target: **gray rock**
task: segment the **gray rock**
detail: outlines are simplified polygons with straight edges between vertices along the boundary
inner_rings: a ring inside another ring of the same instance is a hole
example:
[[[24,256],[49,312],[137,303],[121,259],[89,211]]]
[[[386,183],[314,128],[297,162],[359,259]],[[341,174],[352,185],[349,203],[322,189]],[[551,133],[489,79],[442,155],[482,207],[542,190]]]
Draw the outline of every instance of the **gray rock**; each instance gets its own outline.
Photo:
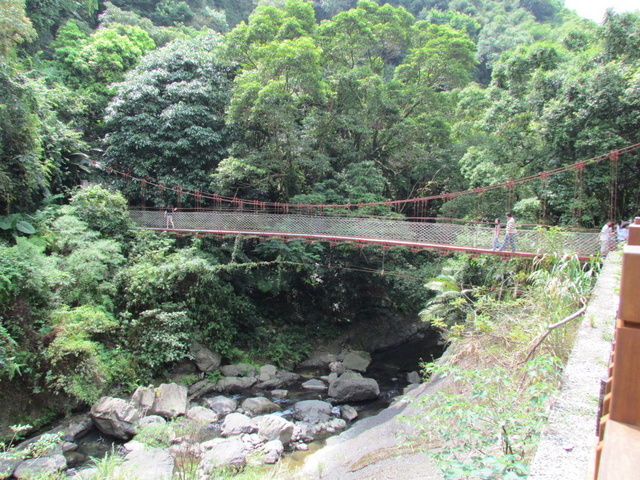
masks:
[[[258,382],[265,382],[276,378],[277,368],[272,365],[265,365],[261,366],[258,374]]]
[[[60,446],[61,446],[62,452],[65,453],[75,451],[78,449],[78,445],[76,443],[70,442],[62,442]]]
[[[331,372],[337,374],[338,376],[343,374],[346,370],[345,366],[343,362],[335,361],[337,362],[332,362],[329,364],[329,368]]]
[[[340,414],[341,418],[347,421],[352,421],[356,418],[358,417],[358,413],[356,409],[348,405],[343,405],[341,406],[340,407]]]
[[[144,416],[152,408],[156,397],[156,390],[152,387],[138,387],[134,392],[131,397],[130,403],[133,407],[139,409]]]
[[[351,370],[361,372],[365,372],[371,362],[371,356],[368,352],[362,351],[353,351],[348,353],[344,356],[343,363],[346,370]]]
[[[208,379],[203,379],[195,383],[188,388],[188,398],[190,399],[199,398],[212,392],[216,390],[216,384]]]
[[[253,418],[252,423],[257,429],[257,433],[268,440],[278,440],[284,444],[288,444],[291,440],[294,430],[294,424],[291,422],[277,415],[263,415]]]
[[[216,475],[216,470],[220,467],[231,467],[240,468],[246,465],[247,455],[248,452],[244,443],[240,437],[236,436],[228,439],[216,439],[217,441],[211,443],[211,448],[204,453],[200,462],[198,472],[198,478],[204,478],[208,475]]]
[[[306,422],[296,422],[294,425],[294,429],[291,441],[294,442],[310,442],[314,440],[316,431],[314,426],[310,423]]]
[[[300,364],[301,367],[325,367],[331,363],[338,360],[338,356],[334,354],[325,352],[315,354],[311,357]]]
[[[244,400],[241,405],[244,410],[249,412],[254,415],[260,415],[269,414],[282,410],[279,406],[268,399],[264,397],[252,397]]]
[[[276,366],[272,365],[264,365],[260,367],[260,374],[264,373],[270,376],[270,377],[274,377],[277,374],[278,370]]]
[[[223,396],[218,396],[211,398],[206,398],[204,402],[206,406],[215,412],[221,415],[226,415],[236,410],[237,406],[237,402],[230,398]]]
[[[290,395],[289,394],[288,390],[282,389],[276,389],[271,391],[271,394],[273,398],[282,399],[286,398]]]
[[[282,370],[281,370],[276,373],[276,378],[282,381],[282,385],[285,386],[290,385],[296,382],[300,379],[300,375],[299,375],[295,373]]]
[[[316,400],[305,400],[296,403],[294,406],[294,419],[314,424],[326,421],[331,417],[332,405],[327,402]]]
[[[201,372],[210,372],[217,371],[221,364],[222,359],[221,355],[201,345],[196,343],[192,349],[194,356],[194,361]]]
[[[64,421],[60,430],[63,432],[63,437],[66,441],[75,442],[89,432],[93,427],[93,423],[91,417],[87,414],[83,414],[79,415],[75,415]]]
[[[262,462],[265,464],[274,464],[278,462],[282,456],[284,449],[283,443],[278,440],[272,440],[263,445],[261,452],[263,453]]]
[[[143,427],[148,425],[159,424],[165,424],[167,423],[165,419],[157,415],[148,415],[138,420],[137,424],[139,427]]]
[[[240,377],[228,376],[220,379],[216,384],[216,390],[220,392],[233,393],[238,393],[242,391],[250,388],[256,383],[257,379],[254,377]]]
[[[147,448],[142,450],[134,450],[127,454],[121,467],[122,474],[126,474],[128,478],[134,478],[137,480],[169,480],[172,478],[174,466],[174,459],[168,451],[161,449]]]
[[[233,365],[227,365],[220,368],[221,373],[225,376],[230,377],[252,377],[256,376],[256,370],[254,366],[248,364],[240,363]]]
[[[377,383],[374,379],[362,377],[359,373],[353,372],[347,372],[330,384],[328,394],[338,403],[343,403],[368,400],[374,399],[378,397],[380,393],[379,387]]]
[[[422,380],[419,373],[417,371],[414,371],[407,373],[407,382],[410,384],[420,384]]]
[[[50,456],[24,460],[20,465],[19,464],[12,475],[17,479],[32,479],[43,476],[52,475],[61,471],[67,468],[67,463],[65,457],[60,454]]]
[[[327,386],[322,380],[316,379],[311,379],[307,381],[302,383],[302,386],[304,389],[318,391],[323,391],[327,390]]]
[[[187,411],[186,416],[187,418],[195,421],[202,424],[208,424],[217,422],[219,418],[217,413],[210,409],[204,407],[198,406],[193,406]]]
[[[168,419],[172,419],[185,414],[187,409],[188,401],[188,389],[184,386],[173,383],[171,384],[162,384],[156,389],[155,400],[152,407],[148,413],[152,415],[159,415]]]
[[[147,448],[147,446],[143,443],[139,441],[135,440],[132,440],[122,445],[123,450],[127,453],[134,452],[132,451],[139,450],[143,450]]]
[[[88,457],[80,452],[72,451],[63,453],[66,460],[67,466],[66,468],[72,468],[81,465],[87,461]]]
[[[258,429],[251,423],[251,418],[243,414],[237,413],[232,413],[226,416],[221,428],[221,433],[223,437],[228,437],[245,433],[255,433]]]
[[[112,397],[103,397],[92,407],[90,415],[95,425],[102,433],[124,440],[130,439],[135,433],[135,427],[141,416],[140,411],[124,400]]]
[[[21,455],[7,452],[2,452],[4,453],[0,453],[0,479],[5,479],[11,477],[16,468],[24,461]]]

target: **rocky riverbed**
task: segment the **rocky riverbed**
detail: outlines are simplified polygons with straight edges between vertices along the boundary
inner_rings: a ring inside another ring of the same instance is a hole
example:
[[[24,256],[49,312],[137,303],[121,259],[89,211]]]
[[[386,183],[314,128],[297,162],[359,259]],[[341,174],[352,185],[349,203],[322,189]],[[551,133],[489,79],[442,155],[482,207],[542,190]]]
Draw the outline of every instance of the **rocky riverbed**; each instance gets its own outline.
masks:
[[[176,374],[173,382],[153,387],[140,387],[128,398],[104,397],[92,407],[90,413],[73,418],[44,435],[57,436],[61,441],[53,442],[35,456],[28,446],[43,440],[41,435],[20,445],[13,454],[0,456],[0,478],[31,478],[44,473],[65,472],[70,477],[86,479],[95,477],[97,471],[86,464],[87,455],[83,448],[83,438],[97,428],[102,437],[115,442],[124,458],[123,467],[129,478],[150,479],[169,479],[177,472],[189,470],[197,478],[206,478],[222,468],[241,468],[246,465],[273,464],[278,462],[286,452],[306,451],[311,443],[341,433],[353,423],[367,405],[381,397],[381,391],[377,380],[366,375],[371,363],[371,355],[362,351],[347,351],[336,355],[328,354],[318,355],[308,361],[301,372],[314,372],[311,376],[279,369],[271,365],[264,365],[258,368],[245,364],[220,366],[220,356],[197,343],[193,352],[200,379],[194,382],[192,373]],[[420,376],[414,371],[392,380],[394,385],[403,384],[408,390],[420,382]],[[390,401],[387,391],[382,391],[387,403],[380,403],[381,409]]]

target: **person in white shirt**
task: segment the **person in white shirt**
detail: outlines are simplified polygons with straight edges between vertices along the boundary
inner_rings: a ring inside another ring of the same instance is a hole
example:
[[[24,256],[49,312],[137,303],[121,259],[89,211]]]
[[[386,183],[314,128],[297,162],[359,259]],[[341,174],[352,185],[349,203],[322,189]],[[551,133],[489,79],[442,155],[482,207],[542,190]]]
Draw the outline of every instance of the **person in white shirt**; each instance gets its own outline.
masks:
[[[506,234],[501,247],[500,246],[500,251],[503,251],[508,243],[511,247],[511,251],[515,252],[516,249],[515,244],[515,233],[516,235],[515,219],[510,211],[505,214],[507,218],[506,230]]]
[[[615,235],[613,227],[615,223],[611,220],[608,220],[602,228],[600,234],[601,252],[602,256],[606,256],[608,252],[612,251],[615,244]]]

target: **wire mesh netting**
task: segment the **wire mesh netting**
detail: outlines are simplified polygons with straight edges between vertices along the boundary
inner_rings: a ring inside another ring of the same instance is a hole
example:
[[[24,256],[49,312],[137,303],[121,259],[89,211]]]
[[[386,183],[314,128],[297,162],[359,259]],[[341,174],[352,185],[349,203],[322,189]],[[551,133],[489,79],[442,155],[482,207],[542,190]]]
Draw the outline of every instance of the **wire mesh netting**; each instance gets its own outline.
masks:
[[[197,233],[211,233],[308,238],[313,240],[364,241],[385,244],[398,243],[409,246],[451,246],[491,250],[493,246],[493,226],[422,222],[403,219],[287,214],[217,211],[177,211],[173,213],[173,226],[169,223],[162,211],[148,210],[131,210],[131,217],[139,228],[166,229]],[[599,253],[598,232],[588,232],[532,227],[528,229],[519,229],[515,236],[516,251],[539,254],[550,253],[589,256]]]

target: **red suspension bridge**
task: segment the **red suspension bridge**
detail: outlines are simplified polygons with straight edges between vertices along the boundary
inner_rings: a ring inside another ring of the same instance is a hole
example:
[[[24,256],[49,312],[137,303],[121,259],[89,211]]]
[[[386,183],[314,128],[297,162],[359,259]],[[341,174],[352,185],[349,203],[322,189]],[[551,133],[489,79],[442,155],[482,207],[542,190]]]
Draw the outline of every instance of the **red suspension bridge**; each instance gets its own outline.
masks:
[[[176,211],[173,215],[173,226],[167,227],[163,211],[153,210],[131,210],[131,216],[139,228],[161,231],[166,230],[180,234],[213,235],[237,235],[257,237],[261,239],[280,238],[286,241],[292,240],[330,242],[349,242],[361,247],[368,244],[378,244],[383,248],[404,247],[415,249],[433,249],[449,252],[510,256],[533,257],[548,253],[573,254],[585,259],[599,252],[598,231],[571,231],[532,226],[527,229],[520,228],[516,236],[517,252],[492,250],[493,228],[476,224],[438,223],[401,218],[386,218],[316,215],[260,213],[254,212],[212,210],[190,211]]]
[[[510,197],[516,185],[538,180],[544,183],[549,177],[563,172],[575,171],[577,185],[581,185],[582,172],[586,166],[608,159],[611,165],[610,191],[614,192],[617,188],[618,159],[620,155],[640,149],[640,143],[596,157],[552,170],[498,184],[462,191],[395,201],[334,205],[314,205],[292,204],[241,199],[184,189],[180,186],[167,186],[157,179],[135,177],[130,170],[124,172],[118,165],[107,166],[94,162],[95,166],[134,182],[138,182],[143,191],[156,187],[162,192],[171,192],[180,207],[184,196],[193,196],[195,209],[180,209],[173,214],[173,225],[168,224],[161,209],[132,209],[131,216],[138,228],[196,235],[240,235],[257,237],[261,239],[280,238],[286,241],[293,240],[328,242],[349,242],[357,245],[376,244],[384,248],[405,247],[416,249],[435,249],[445,252],[491,255],[533,257],[549,253],[576,255],[584,260],[599,253],[598,231],[560,229],[534,225],[520,226],[516,238],[517,252],[493,251],[493,226],[476,222],[463,222],[450,219],[427,218],[423,215],[430,201],[452,199],[462,195],[481,194],[492,190],[505,189]],[[610,211],[615,212],[615,194],[611,192]],[[379,210],[388,212],[390,216],[374,216],[370,213]],[[408,219],[402,212],[413,212],[415,216]]]

